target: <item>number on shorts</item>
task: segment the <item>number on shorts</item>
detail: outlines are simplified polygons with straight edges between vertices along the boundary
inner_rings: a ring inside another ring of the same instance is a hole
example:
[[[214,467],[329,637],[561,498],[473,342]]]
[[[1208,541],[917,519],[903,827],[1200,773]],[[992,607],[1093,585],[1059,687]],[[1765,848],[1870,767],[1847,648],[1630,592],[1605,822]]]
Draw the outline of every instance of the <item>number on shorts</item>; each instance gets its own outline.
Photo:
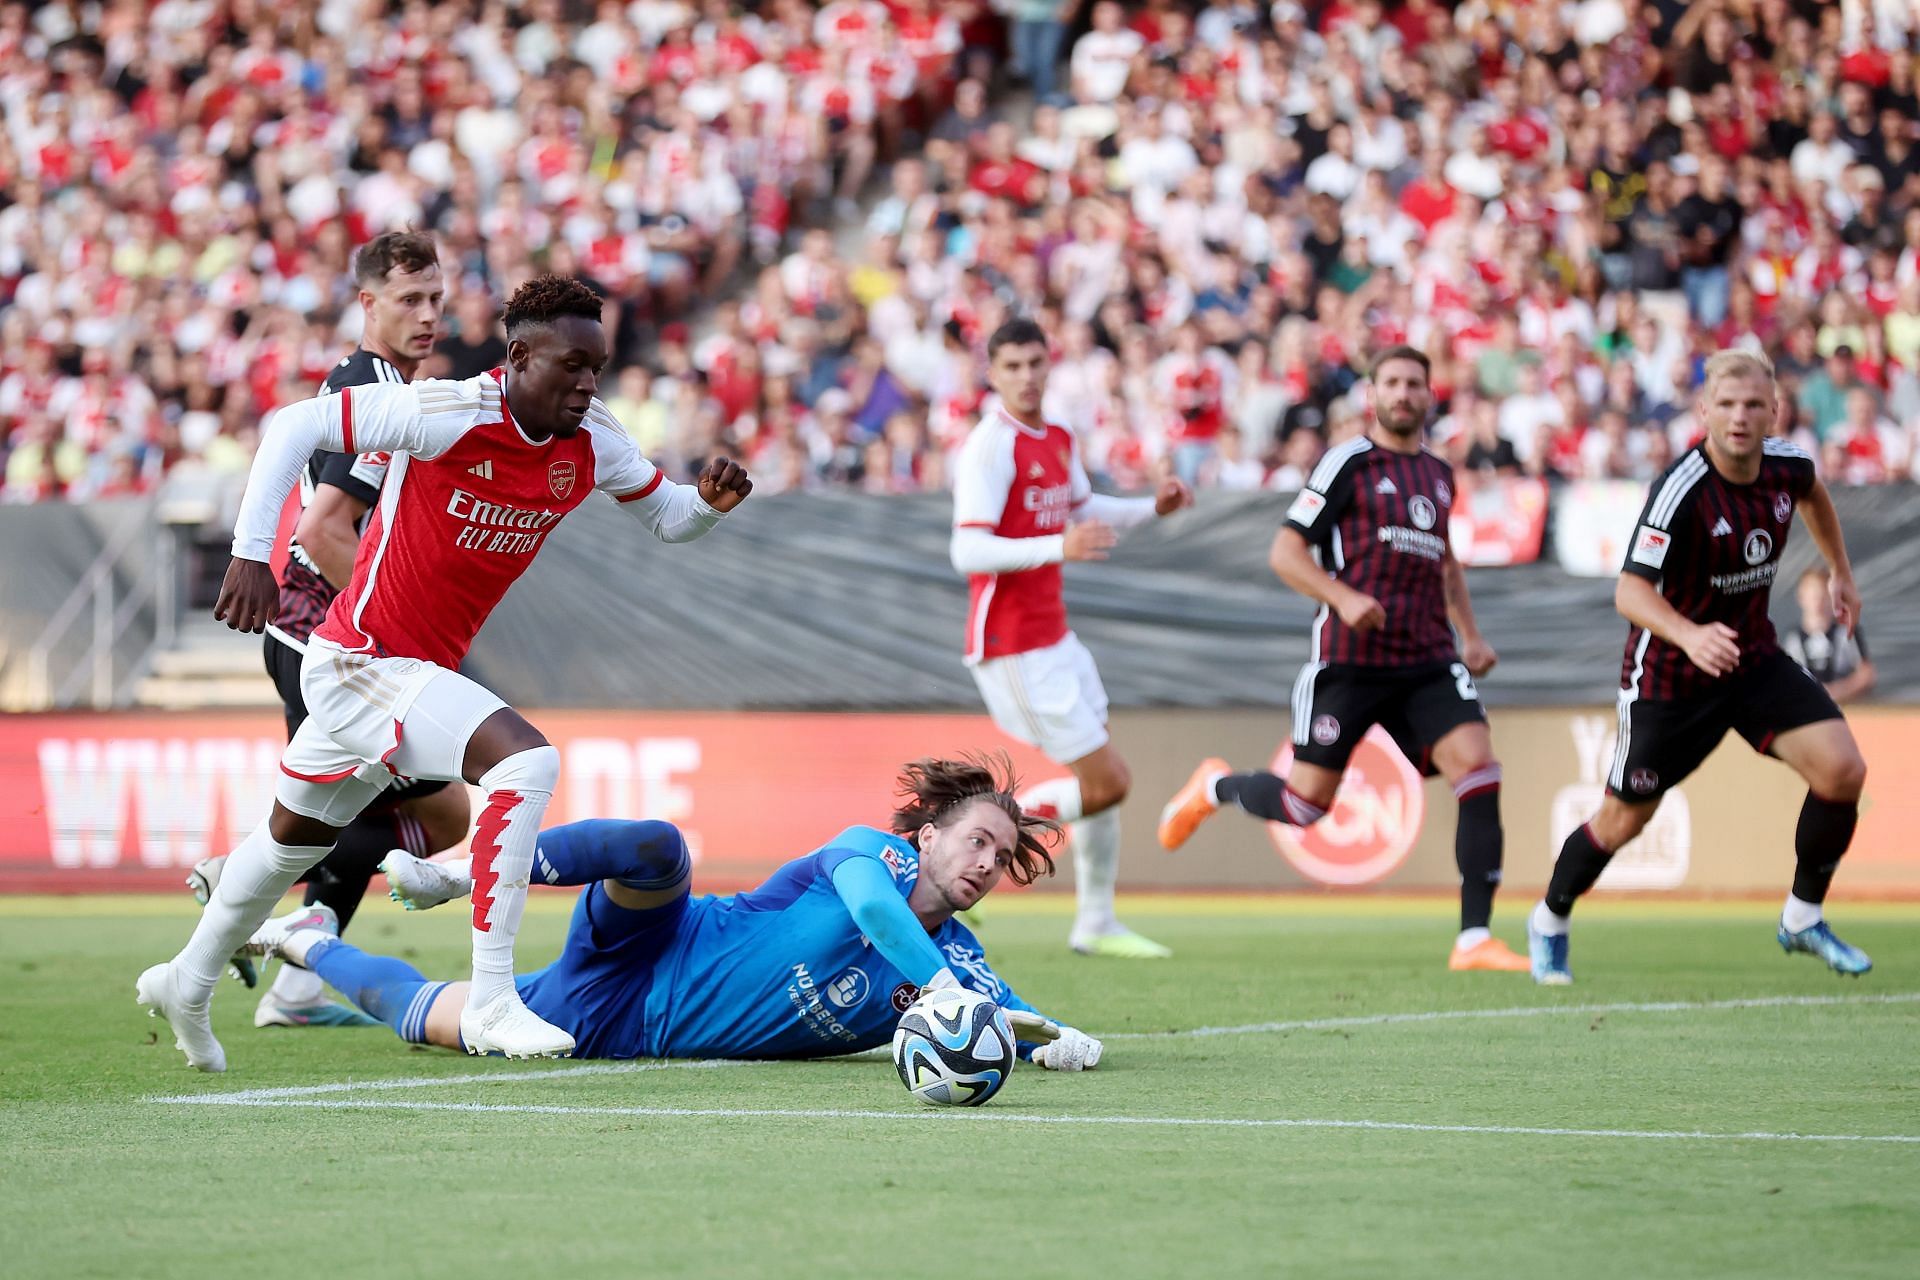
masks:
[[[1477,689],[1468,668],[1462,663],[1458,662],[1451,664],[1450,669],[1456,680],[1456,688],[1461,698],[1466,701],[1477,701]]]

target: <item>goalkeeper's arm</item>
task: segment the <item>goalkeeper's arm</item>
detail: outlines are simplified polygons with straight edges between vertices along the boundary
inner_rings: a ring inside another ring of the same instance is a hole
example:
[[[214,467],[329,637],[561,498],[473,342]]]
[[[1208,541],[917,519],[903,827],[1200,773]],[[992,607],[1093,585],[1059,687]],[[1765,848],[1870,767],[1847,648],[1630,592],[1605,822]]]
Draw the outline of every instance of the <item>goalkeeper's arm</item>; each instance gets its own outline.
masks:
[[[858,856],[844,859],[831,873],[832,883],[862,933],[889,963],[922,989],[963,986],[902,896],[887,869],[877,858]],[[1006,1009],[1015,1031],[1020,1056],[1050,1070],[1081,1070],[1097,1065],[1102,1047],[1098,1040],[1045,1018],[995,976],[993,997]]]

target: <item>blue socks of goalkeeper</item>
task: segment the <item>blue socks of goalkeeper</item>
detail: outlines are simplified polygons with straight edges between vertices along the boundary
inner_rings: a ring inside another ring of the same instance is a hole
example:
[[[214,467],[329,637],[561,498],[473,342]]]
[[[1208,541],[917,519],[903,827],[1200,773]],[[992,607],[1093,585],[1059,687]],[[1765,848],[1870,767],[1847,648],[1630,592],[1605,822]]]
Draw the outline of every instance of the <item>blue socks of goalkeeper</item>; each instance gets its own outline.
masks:
[[[341,940],[331,938],[314,943],[304,956],[304,966],[341,992],[368,1015],[387,1024],[404,1042],[427,1043],[427,1015],[436,997],[449,983],[428,981],[417,969],[400,959],[369,954]]]
[[[690,856],[680,832],[672,823],[654,820],[640,821],[600,819],[570,823],[540,833],[532,871],[534,882],[557,886],[579,886],[610,879],[642,892],[670,889],[690,875]]]

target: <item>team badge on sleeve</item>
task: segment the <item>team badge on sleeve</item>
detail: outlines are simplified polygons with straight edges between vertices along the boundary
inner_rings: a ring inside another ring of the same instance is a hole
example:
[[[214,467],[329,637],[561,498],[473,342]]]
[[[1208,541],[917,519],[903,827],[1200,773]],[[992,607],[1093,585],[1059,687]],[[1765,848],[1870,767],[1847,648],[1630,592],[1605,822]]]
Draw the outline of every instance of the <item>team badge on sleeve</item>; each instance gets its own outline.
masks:
[[[1287,511],[1287,518],[1300,524],[1311,526],[1326,506],[1326,500],[1323,495],[1310,489],[1303,489],[1296,498]]]
[[[1642,526],[1635,542],[1631,556],[1633,561],[1650,568],[1661,568],[1671,544],[1671,535],[1665,532]]]

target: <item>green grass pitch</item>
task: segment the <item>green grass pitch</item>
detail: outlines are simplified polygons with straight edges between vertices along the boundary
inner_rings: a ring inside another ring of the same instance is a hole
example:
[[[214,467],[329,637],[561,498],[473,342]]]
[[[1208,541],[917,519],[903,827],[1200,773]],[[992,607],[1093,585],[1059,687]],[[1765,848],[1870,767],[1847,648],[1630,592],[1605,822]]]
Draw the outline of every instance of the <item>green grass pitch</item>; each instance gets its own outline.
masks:
[[[1920,1276],[1920,906],[1839,903],[1835,923],[1877,960],[1866,980],[1843,980],[1773,943],[1771,906],[1596,902],[1582,907],[1574,943],[1575,988],[1543,991],[1522,975],[1448,973],[1449,905],[1436,899],[1141,899],[1122,905],[1131,924],[1177,949],[1167,964],[1071,957],[1059,898],[989,902],[983,934],[996,965],[1030,1000],[1110,1041],[1102,1068],[1079,1078],[1024,1069],[980,1112],[937,1112],[912,1103],[886,1060],[662,1067],[482,1062],[404,1046],[385,1030],[253,1030],[251,992],[223,982],[215,1015],[233,1067],[220,1078],[194,1074],[132,999],[137,971],[174,950],[190,928],[191,903],[150,899],[0,899],[0,1267],[9,1276],[856,1276],[860,1275],[1477,1277]],[[371,904],[350,933],[364,946],[405,954],[433,976],[457,976],[468,946],[461,912],[409,917]],[[555,953],[571,896],[537,894],[520,946],[529,968]],[[1522,902],[1511,893],[1496,926],[1518,945]],[[241,1106],[155,1101],[259,1091]]]

